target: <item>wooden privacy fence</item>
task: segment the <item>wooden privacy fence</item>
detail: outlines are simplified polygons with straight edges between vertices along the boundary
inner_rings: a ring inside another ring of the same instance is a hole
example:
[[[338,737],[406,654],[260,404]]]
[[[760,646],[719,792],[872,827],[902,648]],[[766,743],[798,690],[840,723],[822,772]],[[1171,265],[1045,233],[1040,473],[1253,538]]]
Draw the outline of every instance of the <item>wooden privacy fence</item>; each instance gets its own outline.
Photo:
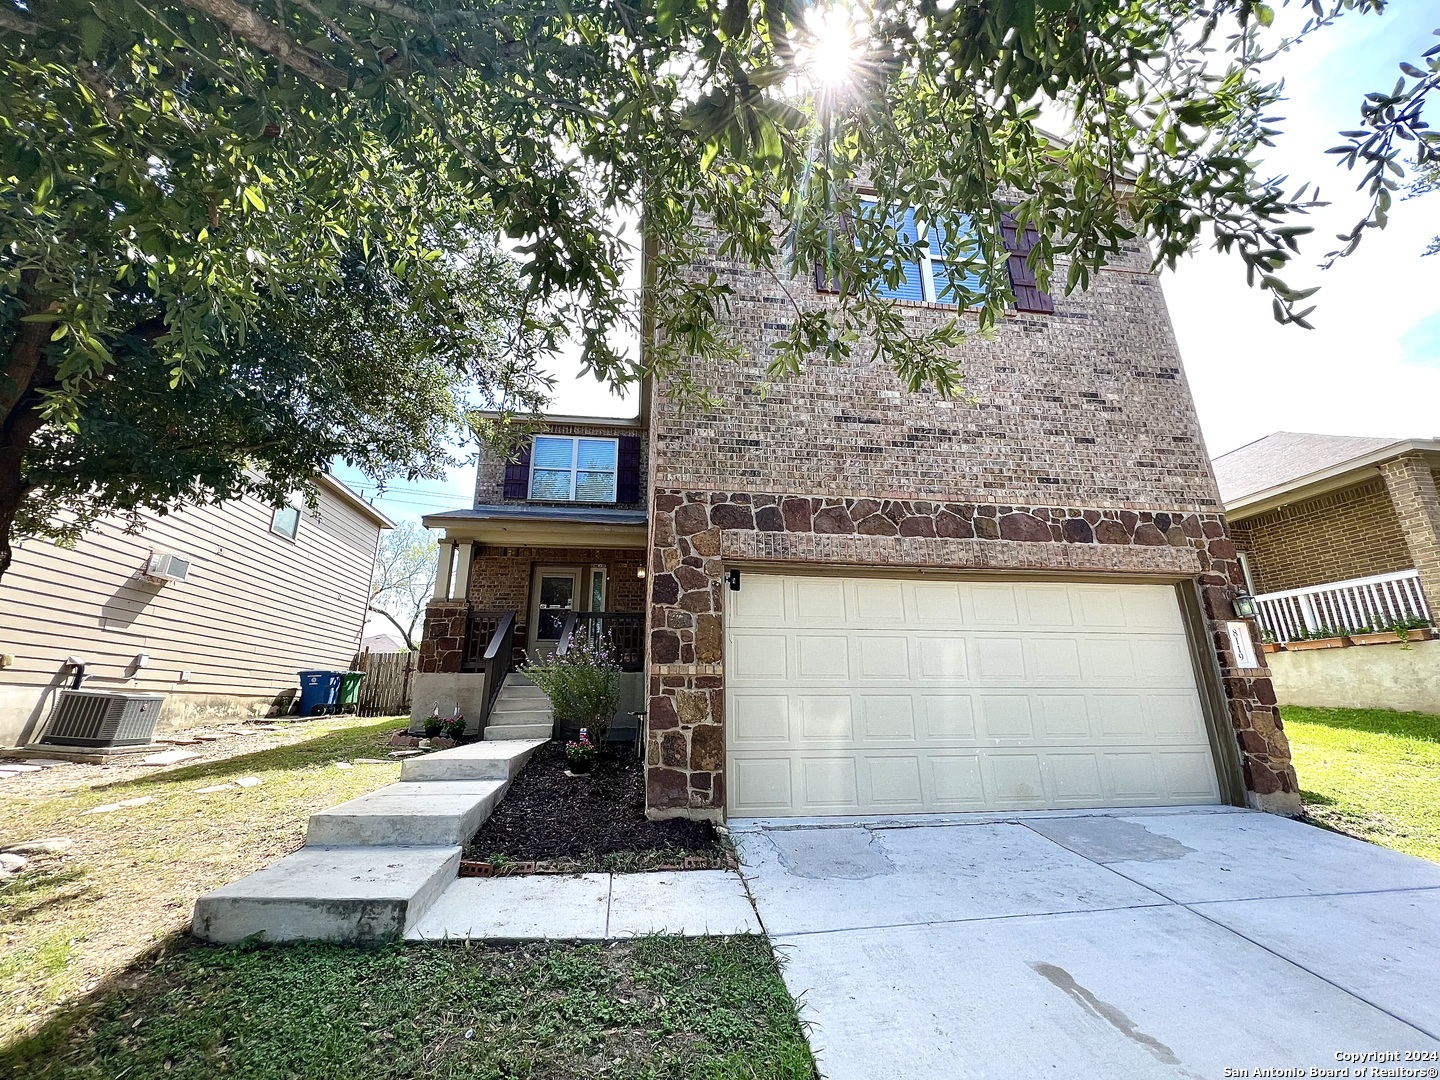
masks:
[[[410,711],[413,679],[419,653],[412,651],[378,653],[367,650],[357,654],[352,664],[352,670],[364,671],[366,675],[359,688],[358,714],[364,716],[408,715]]]

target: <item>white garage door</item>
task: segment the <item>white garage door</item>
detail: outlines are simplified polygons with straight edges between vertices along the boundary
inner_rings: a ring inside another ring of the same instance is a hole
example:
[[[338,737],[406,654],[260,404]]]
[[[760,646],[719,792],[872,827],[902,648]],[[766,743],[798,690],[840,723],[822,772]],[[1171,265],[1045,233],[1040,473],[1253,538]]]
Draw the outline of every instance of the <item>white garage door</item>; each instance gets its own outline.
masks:
[[[1219,802],[1218,784],[1177,598],[1170,586],[785,576],[744,573],[740,592],[726,591],[727,809],[731,817],[926,812],[1207,803]]]

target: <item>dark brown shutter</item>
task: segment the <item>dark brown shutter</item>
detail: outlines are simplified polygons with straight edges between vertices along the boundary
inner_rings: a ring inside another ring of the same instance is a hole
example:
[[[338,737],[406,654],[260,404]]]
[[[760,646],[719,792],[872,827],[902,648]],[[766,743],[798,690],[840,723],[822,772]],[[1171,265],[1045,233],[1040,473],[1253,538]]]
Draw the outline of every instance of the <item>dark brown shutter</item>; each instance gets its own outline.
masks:
[[[828,276],[823,262],[817,261],[814,268],[817,291],[835,293],[841,292],[841,280],[838,276],[833,278]],[[838,218],[838,225],[830,230],[830,243],[853,243],[853,228],[848,214],[841,214]]]
[[[618,440],[617,502],[623,504],[637,503],[641,501],[640,482],[641,460],[641,441],[639,437],[631,436],[621,436]]]
[[[505,463],[504,496],[507,499],[527,499],[529,495],[529,478],[531,459],[531,445],[528,441],[524,446],[517,450],[515,455]]]
[[[1013,215],[1005,214],[1002,218],[1002,234],[1005,245],[1010,254],[1008,261],[1009,276],[1018,311],[1051,314],[1055,309],[1051,296],[1039,288],[1035,274],[1026,261],[1028,255],[1038,241],[1038,233],[1033,226],[1027,226],[1023,231],[1019,229]]]

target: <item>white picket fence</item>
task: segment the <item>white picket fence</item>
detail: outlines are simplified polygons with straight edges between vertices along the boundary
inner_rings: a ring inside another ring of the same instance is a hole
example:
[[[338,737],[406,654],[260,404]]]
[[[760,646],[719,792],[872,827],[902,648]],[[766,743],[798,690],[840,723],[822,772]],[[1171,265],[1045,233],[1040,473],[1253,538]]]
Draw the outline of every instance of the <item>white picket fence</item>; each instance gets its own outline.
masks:
[[[1421,588],[1417,570],[1409,570],[1256,595],[1261,625],[1280,642],[1296,640],[1324,627],[1353,632],[1369,627],[1378,629],[1408,618],[1431,618],[1431,613]]]

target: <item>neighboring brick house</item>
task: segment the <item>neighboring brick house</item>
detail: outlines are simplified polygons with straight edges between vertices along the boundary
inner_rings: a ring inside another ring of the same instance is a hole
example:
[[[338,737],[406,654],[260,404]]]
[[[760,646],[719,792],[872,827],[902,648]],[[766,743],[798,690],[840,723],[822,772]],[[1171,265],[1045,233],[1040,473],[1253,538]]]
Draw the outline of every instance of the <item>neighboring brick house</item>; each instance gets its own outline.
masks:
[[[646,571],[647,801],[651,816],[748,817],[1231,802],[1291,813],[1299,809],[1296,781],[1264,659],[1240,668],[1227,623],[1242,579],[1158,281],[1138,245],[1077,296],[1050,301],[1011,259],[1021,305],[992,334],[961,346],[969,399],[908,392],[862,340],[847,363],[811,362],[804,373],[759,391],[771,345],[786,331],[792,301],[807,309],[837,302],[821,282],[784,289],[767,275],[713,256],[698,267],[732,288],[728,315],[747,360],[689,373],[722,403],[713,413],[681,410],[658,388],[632,425],[552,417],[549,435],[639,435],[641,503],[519,503],[560,489],[534,486],[537,459],[482,463],[475,509],[426,518],[445,530],[459,588],[443,585],[431,607],[422,662],[432,671],[457,671],[466,651],[466,609],[524,611],[523,648],[539,645],[546,569],[569,573],[552,598],[588,603],[584,568],[604,557],[608,582],[630,586]],[[933,325],[955,309],[933,301],[941,260],[913,268],[897,297],[915,326]],[[612,591],[606,604],[623,611],[641,598]]]
[[[1429,613],[1427,598],[1440,597],[1440,500],[1436,486],[1436,469],[1440,467],[1440,442],[1278,432],[1215,458],[1214,469],[1249,588],[1261,597],[1261,620],[1281,641],[1324,626],[1350,630]]]

